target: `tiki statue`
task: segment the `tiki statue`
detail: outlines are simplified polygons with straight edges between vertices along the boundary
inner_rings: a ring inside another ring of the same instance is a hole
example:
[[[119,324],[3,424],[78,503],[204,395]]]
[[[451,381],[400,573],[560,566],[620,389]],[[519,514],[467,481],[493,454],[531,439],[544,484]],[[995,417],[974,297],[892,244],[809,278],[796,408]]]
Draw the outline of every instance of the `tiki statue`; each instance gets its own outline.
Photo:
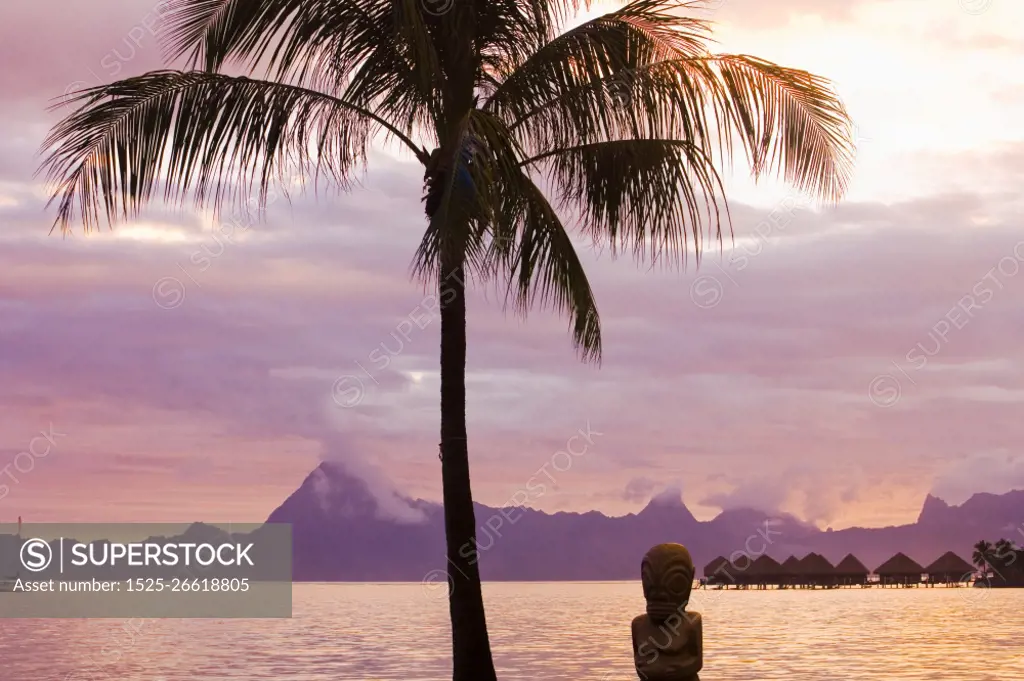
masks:
[[[635,618],[631,626],[635,666],[640,679],[647,681],[698,681],[698,673],[702,667],[702,621],[699,613],[685,610],[690,596],[694,575],[694,565],[688,550],[681,544],[667,543],[655,546],[646,553],[641,564],[641,576],[644,595],[647,603],[646,613]]]

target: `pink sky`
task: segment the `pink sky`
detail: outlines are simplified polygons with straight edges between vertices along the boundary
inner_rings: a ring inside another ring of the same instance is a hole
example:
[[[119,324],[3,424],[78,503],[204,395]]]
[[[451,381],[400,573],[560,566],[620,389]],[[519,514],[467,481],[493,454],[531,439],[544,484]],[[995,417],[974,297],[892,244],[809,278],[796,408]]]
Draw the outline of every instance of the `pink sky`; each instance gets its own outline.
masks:
[[[722,51],[751,53],[833,78],[858,126],[858,168],[849,199],[825,212],[795,204],[779,184],[754,187],[739,175],[731,182],[736,242],[709,254],[699,271],[646,271],[581,243],[603,319],[605,356],[601,369],[577,363],[562,319],[538,311],[525,322],[503,315],[494,291],[479,290],[469,304],[469,418],[475,492],[478,501],[499,506],[546,465],[556,484],[533,504],[545,510],[636,511],[665,486],[678,486],[698,518],[738,505],[787,511],[825,526],[911,522],[929,490],[957,504],[974,492],[1024,488],[1023,423],[1024,242],[1019,191],[1024,175],[1024,7],[1010,0],[815,1],[724,0],[714,12]],[[261,521],[326,456],[378,471],[411,495],[439,499],[437,317],[407,268],[422,230],[421,171],[411,158],[379,149],[361,192],[273,202],[267,221],[225,238],[203,214],[157,210],[108,234],[47,235],[54,214],[44,210],[45,188],[33,176],[38,145],[58,116],[44,112],[47,100],[75,88],[159,67],[154,6],[147,0],[37,0],[0,9],[0,309],[0,521]],[[567,471],[555,454],[586,425],[600,434]],[[357,405],[342,409],[352,382],[358,376],[365,388]],[[381,344],[396,356],[380,368]]]

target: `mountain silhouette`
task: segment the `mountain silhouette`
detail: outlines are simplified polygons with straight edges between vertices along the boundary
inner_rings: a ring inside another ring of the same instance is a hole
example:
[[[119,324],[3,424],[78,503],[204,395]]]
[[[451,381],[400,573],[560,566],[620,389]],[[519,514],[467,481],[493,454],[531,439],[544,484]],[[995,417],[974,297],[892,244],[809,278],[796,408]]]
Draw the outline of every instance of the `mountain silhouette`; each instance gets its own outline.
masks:
[[[493,508],[476,503],[481,574],[486,580],[614,580],[638,578],[640,558],[653,544],[676,541],[688,546],[699,569],[718,555],[742,563],[765,554],[781,562],[789,556],[818,552],[834,564],[851,552],[872,570],[899,551],[926,565],[950,550],[969,560],[973,544],[980,539],[1024,539],[1024,490],[1001,495],[977,494],[960,506],[952,506],[929,494],[916,523],[898,526],[823,531],[788,514],[773,514],[741,508],[724,511],[710,521],[698,521],[684,504],[680,493],[673,491],[660,494],[638,513],[613,518],[596,511],[547,513],[525,507]],[[443,508],[437,503],[407,498],[396,492],[374,490],[339,463],[325,462],[312,472],[294,493],[268,517],[268,521],[293,524],[293,573],[296,581],[420,581],[427,575],[445,569]]]

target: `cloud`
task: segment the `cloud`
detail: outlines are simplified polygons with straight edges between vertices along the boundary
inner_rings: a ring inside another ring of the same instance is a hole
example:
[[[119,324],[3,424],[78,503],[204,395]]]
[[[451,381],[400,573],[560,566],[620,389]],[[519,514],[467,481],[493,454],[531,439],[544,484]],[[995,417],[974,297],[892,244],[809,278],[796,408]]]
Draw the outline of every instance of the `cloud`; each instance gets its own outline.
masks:
[[[631,503],[636,503],[646,501],[650,496],[654,489],[658,486],[657,482],[649,478],[640,476],[630,479],[622,493],[622,499]]]
[[[347,473],[356,477],[364,482],[367,490],[376,502],[376,514],[381,519],[413,524],[424,522],[426,517],[422,510],[411,505],[408,498],[399,493],[394,484],[379,468],[363,458],[362,453],[347,442],[345,437],[339,434],[332,434],[324,438],[323,461],[341,465]],[[339,490],[333,490],[330,478],[322,474],[315,479],[315,491],[323,503]]]
[[[778,482],[766,483],[760,480],[747,480],[740,483],[730,492],[712,494],[700,502],[702,505],[719,507],[723,511],[746,509],[752,509],[762,511],[769,514],[776,514],[780,511],[788,496],[787,486],[778,484]]]
[[[999,494],[1016,489],[1024,489],[1024,454],[1006,449],[1000,449],[995,451],[966,453],[943,466],[937,474],[933,483],[931,493],[952,505],[959,505],[976,493],[985,492]]]
[[[651,498],[651,503],[665,505],[676,505],[681,503],[683,490],[680,482],[677,480],[664,485],[663,489]]]
[[[771,27],[788,24],[793,18],[811,16],[834,22],[840,22],[851,19],[856,13],[859,6],[871,4],[870,0],[783,0],[779,2],[767,3],[756,0],[720,0],[709,5],[714,8],[710,15],[714,21],[748,26]]]

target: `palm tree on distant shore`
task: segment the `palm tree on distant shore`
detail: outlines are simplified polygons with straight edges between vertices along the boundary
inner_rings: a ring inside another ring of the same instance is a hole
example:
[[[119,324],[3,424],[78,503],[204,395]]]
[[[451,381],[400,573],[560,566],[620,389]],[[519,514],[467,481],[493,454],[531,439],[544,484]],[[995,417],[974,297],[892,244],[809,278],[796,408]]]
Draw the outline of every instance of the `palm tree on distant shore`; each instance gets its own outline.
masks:
[[[568,316],[573,344],[583,361],[600,361],[602,340],[596,301],[567,227],[643,260],[683,263],[690,249],[699,258],[705,233],[720,244],[728,211],[717,166],[732,160],[734,146],[744,153],[755,178],[776,173],[805,194],[835,202],[845,193],[853,160],[852,124],[826,79],[746,55],[714,54],[708,49],[710,25],[682,14],[701,7],[701,2],[638,0],[565,31],[568,20],[581,6],[572,0],[166,0],[164,34],[171,58],[188,58],[188,71],[160,70],[83,91],[72,98],[80,106],[57,125],[44,143],[50,151],[44,165],[56,186],[57,226],[66,231],[78,216],[88,232],[100,222],[133,217],[156,194],[220,211],[228,202],[243,202],[255,188],[263,209],[271,186],[297,169],[349,189],[366,162],[370,144],[383,136],[407,150],[424,166],[426,227],[414,260],[414,272],[438,288],[441,312],[441,462],[455,681],[495,680],[482,599],[468,458],[466,407],[466,284],[471,277],[506,284],[510,303],[522,313],[536,305],[551,305]],[[229,76],[228,67],[243,69],[247,77]]]
[[[993,544],[986,540],[979,541],[974,545],[973,562],[978,565],[985,578],[991,572],[1004,582],[1024,583],[1024,549],[1013,542],[1002,537]]]
[[[1002,538],[995,543],[994,550],[994,556],[1000,563],[1003,569],[1000,573],[1002,577],[1007,578],[1011,575],[1024,575],[1024,550],[1013,542],[1004,538]]]
[[[982,577],[986,576],[990,570],[991,563],[995,556],[995,549],[992,543],[986,540],[980,540],[973,546],[972,562],[978,567]]]
[[[1015,552],[1016,548],[1012,542],[1004,538],[995,541],[993,554],[995,558],[1007,563],[1012,563],[1015,558]]]

